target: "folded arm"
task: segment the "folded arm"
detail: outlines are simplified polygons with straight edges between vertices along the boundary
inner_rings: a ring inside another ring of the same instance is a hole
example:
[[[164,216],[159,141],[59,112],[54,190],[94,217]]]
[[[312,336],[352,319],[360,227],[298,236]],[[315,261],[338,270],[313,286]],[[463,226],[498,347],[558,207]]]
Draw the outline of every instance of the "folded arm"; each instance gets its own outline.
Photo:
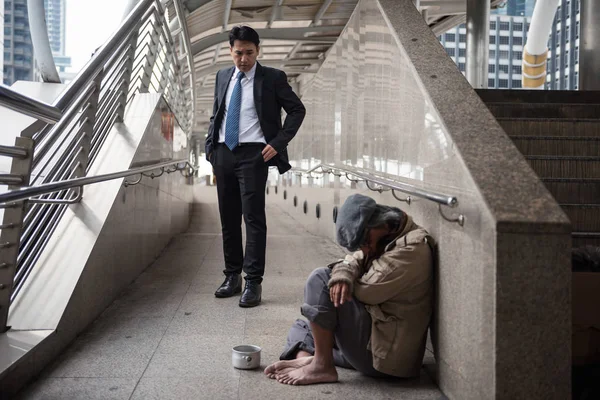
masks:
[[[420,285],[429,282],[432,257],[429,245],[424,242],[398,247],[385,253],[379,258],[373,261],[368,272],[359,278],[354,287],[354,294],[358,300],[366,304],[373,305],[381,304],[393,298],[403,291],[410,290]],[[417,268],[428,268],[428,272],[423,274],[415,273]]]

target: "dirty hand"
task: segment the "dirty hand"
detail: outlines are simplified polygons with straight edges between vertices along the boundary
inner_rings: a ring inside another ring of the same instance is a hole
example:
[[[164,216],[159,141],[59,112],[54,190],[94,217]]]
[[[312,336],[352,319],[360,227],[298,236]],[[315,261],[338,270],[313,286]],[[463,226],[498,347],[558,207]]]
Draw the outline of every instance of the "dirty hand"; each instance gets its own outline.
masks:
[[[279,153],[271,146],[270,145],[266,145],[264,149],[262,151],[263,158],[266,163],[276,155]]]
[[[333,303],[335,307],[342,305],[346,302],[351,300],[351,294],[350,289],[348,284],[344,282],[338,282],[331,286],[330,291],[330,298]]]

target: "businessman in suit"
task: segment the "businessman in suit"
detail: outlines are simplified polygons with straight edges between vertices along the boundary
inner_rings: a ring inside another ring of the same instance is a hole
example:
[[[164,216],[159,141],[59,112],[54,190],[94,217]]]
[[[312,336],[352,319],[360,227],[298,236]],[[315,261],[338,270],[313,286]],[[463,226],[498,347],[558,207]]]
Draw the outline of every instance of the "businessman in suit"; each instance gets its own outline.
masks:
[[[264,275],[266,244],[265,190],[269,166],[276,166],[281,174],[290,169],[286,147],[300,127],[305,115],[305,108],[288,83],[284,71],[261,66],[256,60],[260,52],[258,32],[248,26],[236,26],[229,33],[230,50],[235,66],[218,71],[216,78],[213,110],[205,146],[207,160],[212,164],[217,183],[218,200],[222,229],[225,266],[225,280],[215,293],[215,297],[229,297],[242,292],[241,271],[245,272],[246,283],[239,302],[240,307],[253,307],[260,304],[262,292],[261,283]],[[246,240],[245,255],[242,249],[241,215],[246,223]],[[281,121],[282,107],[287,113],[283,126]]]

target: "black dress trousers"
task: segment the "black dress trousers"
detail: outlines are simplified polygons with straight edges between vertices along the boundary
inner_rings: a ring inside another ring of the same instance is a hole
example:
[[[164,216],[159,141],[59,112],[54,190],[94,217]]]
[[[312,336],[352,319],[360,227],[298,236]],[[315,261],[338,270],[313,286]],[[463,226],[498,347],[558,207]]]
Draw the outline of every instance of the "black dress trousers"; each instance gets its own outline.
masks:
[[[243,270],[246,274],[246,280],[261,283],[264,274],[267,230],[265,208],[265,191],[268,172],[268,167],[263,159],[262,151],[266,144],[260,143],[241,143],[232,151],[222,143],[219,143],[213,153],[212,162],[217,183],[218,200],[221,220],[225,263],[225,275],[238,274]],[[245,256],[242,248],[242,235],[241,220],[242,214],[246,225],[246,239]]]

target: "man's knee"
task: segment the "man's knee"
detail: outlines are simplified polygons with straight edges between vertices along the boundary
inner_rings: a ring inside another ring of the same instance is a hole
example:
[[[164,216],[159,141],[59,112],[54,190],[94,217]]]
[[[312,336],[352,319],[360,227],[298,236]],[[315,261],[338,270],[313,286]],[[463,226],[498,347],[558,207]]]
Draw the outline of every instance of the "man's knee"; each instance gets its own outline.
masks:
[[[314,287],[318,287],[327,286],[331,276],[331,270],[327,267],[321,267],[323,268],[318,268],[312,271],[307,280],[306,286]]]

